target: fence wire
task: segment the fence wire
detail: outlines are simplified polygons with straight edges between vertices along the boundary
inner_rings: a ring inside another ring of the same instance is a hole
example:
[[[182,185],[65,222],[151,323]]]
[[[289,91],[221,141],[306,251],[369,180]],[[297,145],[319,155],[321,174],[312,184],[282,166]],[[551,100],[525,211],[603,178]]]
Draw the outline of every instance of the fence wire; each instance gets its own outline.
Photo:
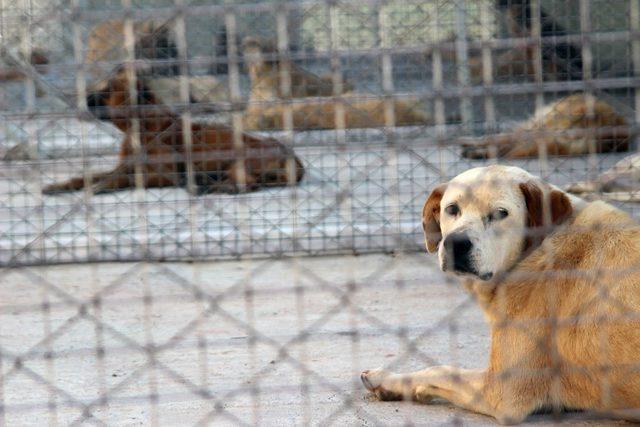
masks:
[[[518,166],[586,200],[606,200],[637,218],[640,192],[636,138],[640,114],[640,2],[636,0],[462,0],[396,1],[362,0],[231,3],[194,0],[18,0],[0,2],[0,256],[2,296],[0,331],[0,424],[336,424],[423,423],[425,412],[409,406],[377,406],[363,391],[358,373],[377,364],[397,371],[442,364],[480,366],[488,335],[473,302],[437,271],[436,261],[425,259],[421,211],[430,190],[471,168],[498,163]],[[429,425],[483,421],[441,406],[430,415]],[[131,263],[91,264],[97,261],[126,261]]]

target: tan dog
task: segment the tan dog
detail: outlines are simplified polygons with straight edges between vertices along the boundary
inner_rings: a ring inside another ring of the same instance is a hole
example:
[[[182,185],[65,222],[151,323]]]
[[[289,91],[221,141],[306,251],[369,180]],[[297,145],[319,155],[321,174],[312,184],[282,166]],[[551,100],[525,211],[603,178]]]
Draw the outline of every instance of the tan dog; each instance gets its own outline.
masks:
[[[353,88],[349,82],[343,83],[340,91],[335,92],[331,76],[318,76],[288,61],[284,62],[275,58],[277,52],[272,43],[254,38],[246,38],[243,42],[243,56],[248,68],[251,84],[249,102],[244,117],[245,128],[259,130],[279,130],[284,128],[284,118],[289,107],[292,115],[293,128],[302,130],[339,128],[336,112],[340,103],[344,109],[344,128],[362,128],[381,127],[386,125],[384,100],[371,94],[358,94],[349,91]],[[429,124],[433,121],[416,106],[420,104],[419,98],[412,97],[409,99],[393,100],[395,122],[397,126]],[[284,96],[282,91],[281,72],[285,68],[289,70],[290,76],[292,102],[288,108],[283,102]],[[340,101],[335,100],[332,95],[342,95]]]
[[[270,41],[252,37],[246,37],[242,44],[243,58],[247,67],[251,82],[250,101],[261,101],[282,98],[281,70],[284,65],[289,69],[291,83],[291,97],[296,98],[318,96],[330,96],[334,94],[331,76],[319,76],[300,67],[289,60],[278,60],[277,55],[277,49]],[[346,81],[343,85],[343,92],[352,90],[353,86]]]
[[[640,226],[626,214],[603,202],[587,202],[567,194],[516,167],[490,166],[470,170],[434,189],[423,207],[423,222],[428,252],[438,251],[441,269],[463,276],[466,288],[477,300],[485,314],[491,328],[491,351],[487,370],[470,370],[447,366],[434,367],[408,374],[396,374],[380,369],[362,372],[362,379],[366,387],[382,400],[414,400],[427,403],[433,398],[443,398],[461,407],[494,417],[501,423],[519,423],[534,411],[546,408],[588,410],[628,419],[640,420]]]
[[[372,95],[359,95],[355,93],[342,95],[340,101],[330,97],[298,99],[292,101],[290,105],[292,116],[293,128],[297,130],[330,129],[340,128],[341,115],[336,116],[338,105],[342,104],[344,115],[344,128],[374,128],[386,126],[385,105],[383,100]],[[244,124],[247,129],[266,130],[280,130],[284,128],[284,118],[288,107],[282,101],[263,105],[249,104],[244,116]],[[418,98],[412,97],[411,99],[393,100],[394,119],[393,125],[398,126],[424,125],[433,124],[429,117],[420,111],[416,105],[421,103]]]
[[[541,109],[530,119],[520,124],[512,132],[484,137],[479,140],[474,139],[463,143],[462,157],[478,159],[492,157],[492,150],[499,157],[512,158],[533,157],[539,155],[544,150],[550,155],[582,155],[594,152],[623,152],[629,150],[632,133],[624,117],[606,102],[585,94],[574,94],[554,102]]]

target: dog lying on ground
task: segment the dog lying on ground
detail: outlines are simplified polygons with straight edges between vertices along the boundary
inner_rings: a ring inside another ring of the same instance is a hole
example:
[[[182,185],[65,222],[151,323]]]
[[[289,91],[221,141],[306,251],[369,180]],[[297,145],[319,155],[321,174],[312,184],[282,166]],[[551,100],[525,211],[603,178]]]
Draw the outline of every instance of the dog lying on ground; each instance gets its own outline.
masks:
[[[185,187],[188,182],[187,175],[190,156],[198,193],[251,191],[266,187],[294,184],[302,179],[304,171],[301,161],[294,155],[293,151],[274,139],[242,134],[243,149],[235,149],[232,129],[225,126],[205,126],[194,123],[191,128],[191,152],[188,151],[181,119],[159,103],[141,78],[137,80],[137,97],[132,96],[124,70],[120,71],[102,87],[88,96],[87,105],[98,118],[109,120],[126,134],[121,146],[119,164],[113,171],[96,174],[90,177],[94,194],[136,187],[136,170],[142,171],[143,187]],[[80,190],[85,186],[85,177],[76,177],[65,182],[49,185],[43,189],[43,193],[48,194]],[[134,141],[134,124],[138,122],[140,149],[138,153]]]
[[[318,98],[296,99],[291,102],[289,107],[280,100],[266,105],[249,103],[244,116],[244,123],[247,129],[264,130],[282,130],[285,126],[284,119],[287,108],[291,108],[293,126],[294,130],[307,130],[334,129],[339,128],[340,114],[336,118],[339,103],[343,105],[344,113],[344,122],[342,126],[346,129],[357,128],[375,128],[387,126],[385,114],[385,104],[383,100],[372,95],[359,95],[355,93],[343,94],[338,100],[331,97]],[[417,97],[412,97],[393,101],[394,117],[393,126],[429,125],[433,123],[429,116],[419,111],[416,106],[421,103]]]
[[[423,222],[427,251],[437,252],[441,269],[462,276],[466,288],[475,298],[484,312],[491,329],[491,347],[488,369],[470,370],[447,366],[434,367],[408,374],[395,374],[382,369],[364,371],[361,376],[364,386],[382,400],[412,400],[424,402],[440,397],[466,409],[495,417],[501,424],[519,423],[534,411],[542,409],[569,409],[593,411],[624,419],[640,420],[640,226],[625,213],[601,201],[588,203],[540,180],[519,168],[494,165],[470,170],[435,188],[424,205]]]
[[[332,78],[325,76],[318,76],[298,66],[291,61],[283,62],[276,57],[277,52],[272,43],[253,38],[246,38],[243,42],[243,57],[248,69],[251,85],[248,105],[244,117],[245,126],[249,129],[272,130],[284,129],[284,116],[287,109],[291,108],[294,129],[306,130],[313,129],[333,129],[337,127],[336,114],[340,102],[344,108],[344,128],[365,128],[385,126],[384,100],[370,94],[360,94],[352,92],[352,85],[347,82],[342,85],[342,89],[335,94]],[[430,124],[431,120],[427,115],[419,111],[416,106],[421,102],[416,96],[408,99],[393,100],[395,124],[399,126],[408,125]],[[291,91],[291,102],[289,107],[283,102],[283,96],[280,71],[284,68],[290,69]],[[333,99],[333,95],[340,95],[340,100]]]
[[[629,151],[632,135],[624,117],[616,112],[614,108],[606,102],[584,94],[574,94],[554,102],[541,109],[530,119],[520,124],[511,132],[479,138],[462,139],[462,157],[477,159],[493,157],[494,153],[498,157],[512,158],[533,157],[539,155],[543,149],[550,155],[582,155],[591,153],[618,152]]]
[[[569,185],[566,189],[569,193],[580,194],[584,197],[597,198],[603,198],[607,200],[611,200],[631,202],[640,202],[640,155],[635,154],[625,158],[617,163],[611,168],[600,175],[594,181],[584,181]]]

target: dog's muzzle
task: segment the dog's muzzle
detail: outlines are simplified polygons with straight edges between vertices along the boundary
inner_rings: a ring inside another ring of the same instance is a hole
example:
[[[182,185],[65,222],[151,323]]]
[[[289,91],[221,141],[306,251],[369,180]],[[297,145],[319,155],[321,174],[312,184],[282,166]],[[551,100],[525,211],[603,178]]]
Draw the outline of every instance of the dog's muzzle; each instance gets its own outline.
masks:
[[[108,120],[109,118],[108,110],[105,101],[105,95],[101,92],[95,92],[87,95],[87,106],[89,111],[97,118],[101,120]]]
[[[461,274],[471,274],[476,276],[482,280],[490,280],[493,276],[493,272],[480,273],[477,269],[473,262],[472,253],[474,246],[468,234],[464,231],[458,231],[447,236],[443,242],[444,250],[443,271],[452,271]]]
[[[443,242],[445,254],[444,259],[444,269],[460,273],[467,273],[476,274],[475,268],[472,266],[471,253],[473,248],[473,244],[466,232],[456,232],[447,236]]]

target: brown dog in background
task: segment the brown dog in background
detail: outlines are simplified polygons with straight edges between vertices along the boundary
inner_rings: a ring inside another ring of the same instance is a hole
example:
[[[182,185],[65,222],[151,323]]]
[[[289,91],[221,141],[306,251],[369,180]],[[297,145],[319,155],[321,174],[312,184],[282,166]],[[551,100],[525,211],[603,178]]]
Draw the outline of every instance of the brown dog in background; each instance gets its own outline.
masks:
[[[640,421],[640,226],[627,214],[601,201],[588,203],[566,193],[519,168],[495,165],[469,170],[433,190],[424,206],[422,219],[427,250],[438,253],[441,270],[457,274],[483,310],[491,331],[491,347],[488,368],[480,370],[438,366],[407,374],[396,374],[380,369],[362,372],[362,382],[381,400],[410,400],[428,402],[434,398],[445,399],[463,408],[491,416],[505,424],[519,423],[534,411],[543,409],[592,411],[617,418]]]
[[[187,186],[188,157],[191,157],[197,193],[254,191],[264,187],[283,186],[299,182],[304,174],[304,166],[291,150],[277,140],[242,134],[243,149],[234,148],[232,128],[225,126],[192,124],[191,129],[191,152],[188,153],[181,118],[159,103],[142,78],[137,79],[137,102],[133,103],[125,71],[121,69],[102,87],[88,96],[88,107],[99,119],[112,121],[125,135],[120,151],[119,165],[111,171],[92,175],[91,180],[94,194],[136,187],[136,169],[142,173],[144,187],[183,187]],[[46,186],[43,190],[44,195],[79,190],[85,186],[85,177],[77,177],[64,182]],[[137,121],[139,125],[140,150],[136,150],[134,142],[134,125]]]

